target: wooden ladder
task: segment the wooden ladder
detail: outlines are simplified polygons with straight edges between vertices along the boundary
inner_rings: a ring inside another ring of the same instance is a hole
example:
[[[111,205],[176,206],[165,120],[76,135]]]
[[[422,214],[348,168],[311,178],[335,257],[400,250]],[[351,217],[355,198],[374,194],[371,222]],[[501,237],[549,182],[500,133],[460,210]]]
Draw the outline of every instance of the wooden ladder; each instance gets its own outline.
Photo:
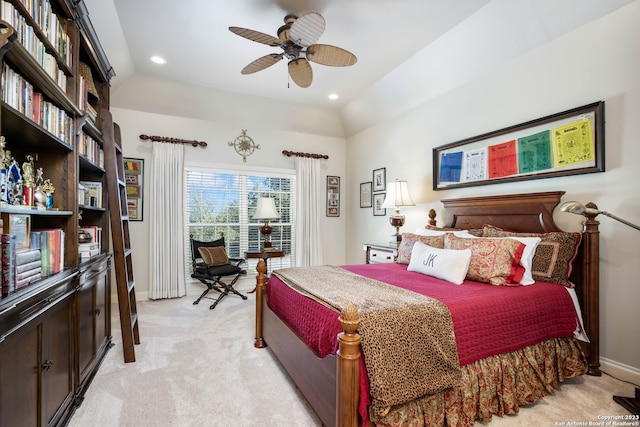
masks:
[[[134,344],[139,344],[138,321],[132,263],[132,253],[130,245],[129,224],[127,205],[126,188],[121,142],[120,128],[117,124],[113,123],[111,114],[107,109],[102,109],[100,115],[102,122],[102,131],[104,143],[104,151],[110,219],[112,234],[112,239],[119,311],[124,357],[124,362],[135,362],[135,351]]]

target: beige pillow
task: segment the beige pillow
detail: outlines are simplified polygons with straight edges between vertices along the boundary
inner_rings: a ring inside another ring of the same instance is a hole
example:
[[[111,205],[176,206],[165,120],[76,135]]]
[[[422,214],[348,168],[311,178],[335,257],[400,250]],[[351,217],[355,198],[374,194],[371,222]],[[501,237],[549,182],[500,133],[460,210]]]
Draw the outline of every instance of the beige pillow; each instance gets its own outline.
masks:
[[[398,253],[396,263],[401,264],[408,264],[410,263],[412,251],[415,243],[419,241],[429,246],[441,249],[444,247],[444,236],[421,236],[411,233],[403,233],[401,243],[398,249]]]
[[[219,266],[229,264],[229,259],[223,246],[217,246],[215,247],[199,247],[198,250],[204,262],[208,266]]]

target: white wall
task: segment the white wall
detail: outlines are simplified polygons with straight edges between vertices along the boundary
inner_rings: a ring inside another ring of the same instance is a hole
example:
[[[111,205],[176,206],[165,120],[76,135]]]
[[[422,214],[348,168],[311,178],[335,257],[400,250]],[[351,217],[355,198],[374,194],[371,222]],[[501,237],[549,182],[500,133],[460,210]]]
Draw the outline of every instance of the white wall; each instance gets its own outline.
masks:
[[[117,108],[112,108],[113,119],[121,128],[124,156],[145,159],[144,210],[142,222],[130,221],[131,246],[134,254],[133,259],[134,278],[136,283],[136,294],[138,299],[147,299],[149,286],[148,256],[150,201],[154,195],[149,193],[151,150],[151,143],[143,141],[138,137],[142,134],[156,135],[208,142],[207,148],[185,146],[185,163],[201,165],[222,165],[236,169],[249,168],[265,168],[294,170],[294,158],[282,155],[283,150],[310,152],[329,155],[329,160],[321,160],[323,176],[330,175],[345,177],[346,171],[346,149],[344,139],[253,127],[249,124],[242,128],[221,123],[148,113]],[[322,216],[321,227],[324,246],[323,256],[325,263],[338,265],[345,263],[346,205],[342,197],[342,214],[339,218]],[[261,147],[243,163],[242,159],[228,143],[240,135],[242,129],[247,129],[247,134]],[[320,188],[324,191],[325,185],[324,178]],[[343,179],[341,183],[344,192],[346,185]]]
[[[443,224],[441,199],[471,196],[558,190],[567,191],[563,200],[589,201],[636,224],[640,224],[640,198],[637,186],[640,181],[640,141],[636,127],[640,112],[640,2],[635,2],[526,54],[492,68],[459,86],[439,94],[394,118],[383,121],[347,139],[348,194],[347,217],[347,263],[364,263],[363,242],[385,242],[394,231],[386,217],[373,217],[371,209],[359,209],[359,183],[371,180],[372,169],[386,167],[388,181],[398,178],[407,179],[417,206],[401,209],[407,219],[403,231],[412,231],[426,223],[428,209],[435,208],[439,215],[439,225]],[[594,102],[605,100],[606,172],[594,174],[473,187],[432,192],[432,148],[438,146]],[[601,215],[601,318],[600,327],[602,364],[607,371],[640,382],[639,286],[640,232]],[[385,78],[387,94],[393,94],[407,82],[401,67]],[[480,48],[484,43],[467,33],[467,41]],[[417,75],[415,60],[408,75]]]

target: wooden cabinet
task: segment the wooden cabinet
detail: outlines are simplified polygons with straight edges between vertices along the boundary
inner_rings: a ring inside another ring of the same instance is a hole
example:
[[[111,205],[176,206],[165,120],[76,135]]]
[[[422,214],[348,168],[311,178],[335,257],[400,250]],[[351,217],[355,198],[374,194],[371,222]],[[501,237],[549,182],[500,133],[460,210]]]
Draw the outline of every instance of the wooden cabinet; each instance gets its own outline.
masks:
[[[0,301],[0,426],[35,426],[64,425],[80,402],[111,342],[110,313],[110,288],[109,221],[102,135],[96,123],[100,123],[99,112],[109,109],[109,81],[114,74],[91,25],[83,0],[40,0],[36,2],[17,0],[3,0],[0,9],[0,55],[2,84],[0,114],[0,216],[3,221],[3,240],[11,241],[10,235],[18,233],[22,236],[20,247],[11,252],[9,244],[3,246],[8,255],[31,249],[39,249],[41,264],[28,271],[41,268],[36,279],[24,281],[26,268],[10,270],[18,264],[18,256],[3,257],[3,286]],[[90,229],[95,239],[93,251],[88,251],[79,241],[80,229]],[[84,201],[80,181],[94,183],[98,189],[97,197]],[[26,218],[22,223],[12,220]]]
[[[80,399],[90,382],[100,362],[111,344],[111,333],[109,313],[110,301],[110,255],[104,254],[80,265],[79,276],[79,286],[77,292],[76,316],[78,320],[77,325],[77,383],[78,395]]]
[[[75,396],[74,377],[73,312],[76,278],[77,273],[63,275],[61,280],[43,284],[43,290],[35,290],[8,310],[3,311],[3,325],[0,331],[0,420],[0,426],[44,426],[61,424],[72,413]]]
[[[397,250],[397,245],[391,246],[387,244],[370,244],[368,243],[364,245],[364,249],[366,254],[365,258],[365,262],[368,264],[391,263],[395,262],[397,258],[398,251]]]

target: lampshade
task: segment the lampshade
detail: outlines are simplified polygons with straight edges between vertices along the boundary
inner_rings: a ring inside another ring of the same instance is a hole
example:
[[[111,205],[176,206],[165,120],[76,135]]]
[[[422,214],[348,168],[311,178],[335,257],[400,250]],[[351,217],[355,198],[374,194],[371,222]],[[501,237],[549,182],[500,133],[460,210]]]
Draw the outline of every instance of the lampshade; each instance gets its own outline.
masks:
[[[396,179],[393,183],[388,183],[387,188],[387,192],[386,197],[381,207],[384,208],[394,208],[404,206],[416,206],[411,197],[409,193],[407,181],[401,180]]]
[[[275,219],[280,218],[280,215],[276,209],[275,203],[275,199],[268,197],[260,197],[257,201],[257,207],[252,219]]]
[[[597,208],[586,206],[586,207],[580,203],[576,201],[568,201],[563,203],[560,207],[560,211],[565,212],[571,213],[579,215],[588,215],[595,216],[601,214],[609,217],[638,230],[640,230],[640,226],[629,222],[615,215],[605,211],[599,210]]]

